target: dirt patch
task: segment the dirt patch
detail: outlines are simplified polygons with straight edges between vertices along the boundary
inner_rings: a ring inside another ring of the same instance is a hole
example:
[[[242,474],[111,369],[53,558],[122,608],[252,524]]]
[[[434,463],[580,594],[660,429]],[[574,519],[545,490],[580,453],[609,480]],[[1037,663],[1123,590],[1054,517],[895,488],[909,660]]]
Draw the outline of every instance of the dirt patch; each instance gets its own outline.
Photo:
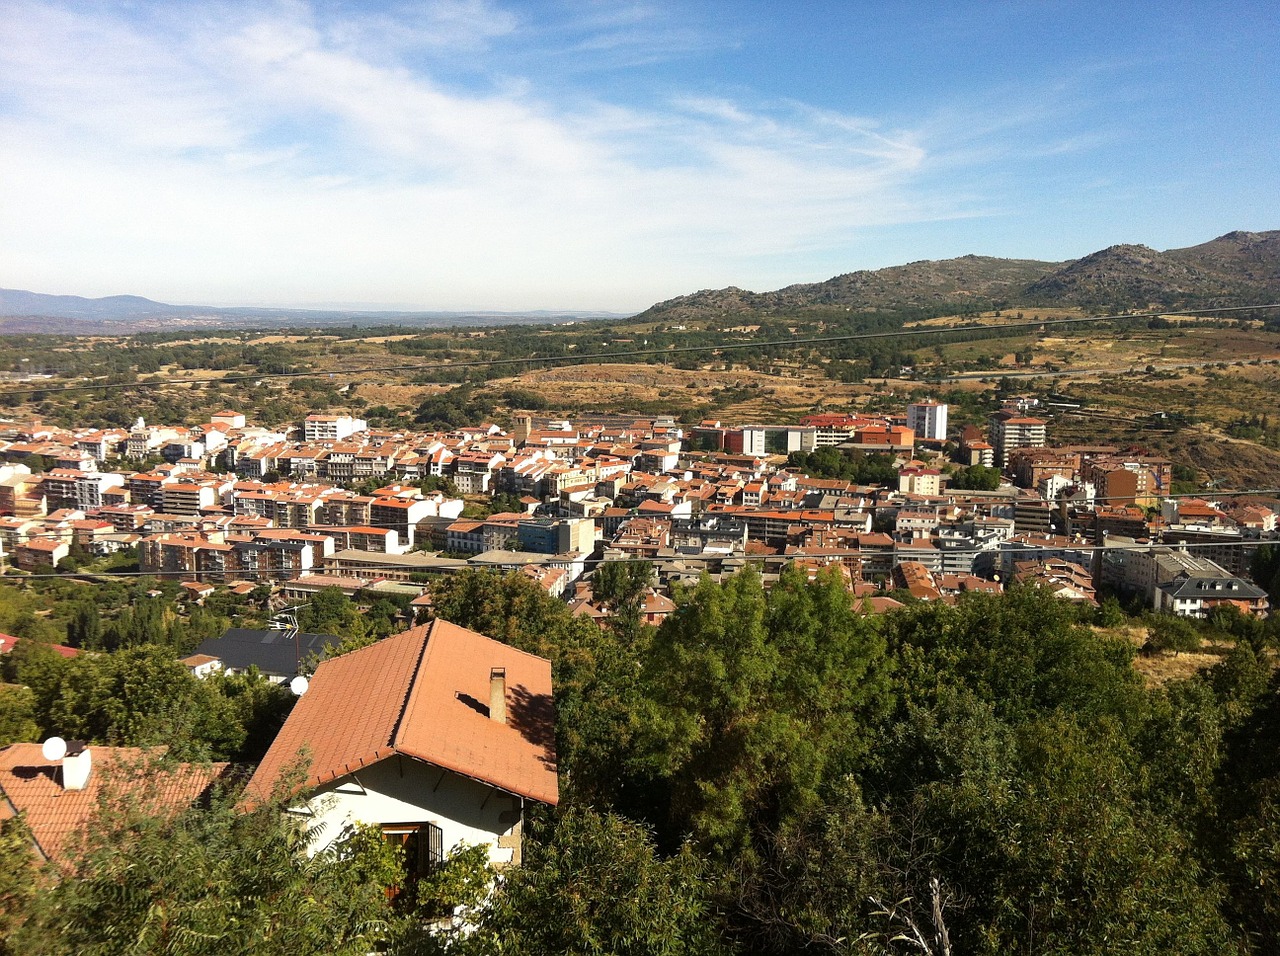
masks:
[[[1172,681],[1186,679],[1219,663],[1223,657],[1221,653],[1200,651],[1177,654],[1160,654],[1148,657],[1139,655],[1134,659],[1134,668],[1143,678],[1148,687],[1158,687]]]
[[[372,406],[382,405],[395,410],[416,407],[427,395],[447,390],[447,388],[439,386],[405,385],[382,383],[363,383],[354,388],[354,393],[367,401]]]
[[[1229,642],[1206,642],[1197,651],[1177,653],[1159,653],[1148,656],[1141,653],[1134,656],[1133,666],[1136,672],[1141,675],[1148,687],[1159,687],[1172,681],[1187,679],[1218,664],[1235,646]],[[1128,626],[1123,628],[1113,629],[1107,633],[1120,635],[1140,649],[1147,641],[1147,629],[1140,626]]]

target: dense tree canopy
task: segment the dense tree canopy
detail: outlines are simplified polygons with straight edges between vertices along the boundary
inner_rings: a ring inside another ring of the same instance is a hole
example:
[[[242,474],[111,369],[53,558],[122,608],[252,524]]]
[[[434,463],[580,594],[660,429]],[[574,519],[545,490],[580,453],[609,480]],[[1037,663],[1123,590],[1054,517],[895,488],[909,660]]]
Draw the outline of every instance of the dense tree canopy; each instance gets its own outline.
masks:
[[[223,801],[173,821],[116,817],[86,849],[79,880],[32,900],[0,880],[0,913],[19,944],[59,922],[68,932],[15,951],[201,952],[206,932],[218,932],[244,952],[369,951],[404,953],[822,953],[876,956],[904,954],[1269,954],[1280,948],[1280,704],[1268,627],[1225,611],[1193,630],[1235,643],[1214,668],[1152,687],[1133,669],[1134,643],[1088,624],[1097,618],[1032,587],[962,598],[955,606],[921,601],[886,616],[863,616],[838,577],[787,571],[769,590],[753,569],[719,582],[708,579],[677,593],[677,610],[659,627],[612,628],[574,615],[525,576],[469,572],[432,582],[436,614],[551,658],[556,680],[562,800],[559,810],[529,814],[524,864],[497,877],[465,850],[424,884],[416,906],[393,906],[367,887],[388,878],[384,844],[352,835],[337,856],[304,857],[305,837],[256,816],[241,821]],[[267,740],[288,706],[261,682],[195,681],[173,662],[174,647],[161,640],[69,662],[35,645],[4,665],[22,688],[0,698],[0,725],[13,734],[65,724],[93,738],[143,743],[181,731],[195,754],[253,756],[252,740]],[[600,579],[615,612],[648,582],[638,566]],[[422,923],[468,902],[467,931],[427,934]],[[91,930],[111,905],[120,908],[112,929]],[[66,619],[92,633],[92,615],[74,610]]]

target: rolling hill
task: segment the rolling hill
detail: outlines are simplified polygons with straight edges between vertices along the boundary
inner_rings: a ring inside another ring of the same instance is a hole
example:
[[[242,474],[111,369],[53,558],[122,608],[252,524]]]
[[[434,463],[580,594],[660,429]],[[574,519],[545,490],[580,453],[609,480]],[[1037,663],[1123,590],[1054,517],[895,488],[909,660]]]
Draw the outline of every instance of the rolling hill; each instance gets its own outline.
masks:
[[[1280,301],[1280,231],[1261,232],[1232,232],[1197,246],[1161,252],[1142,245],[1115,245],[1078,260],[1063,263],[971,256],[848,273],[817,283],[793,285],[773,292],[755,293],[736,288],[705,290],[659,302],[638,317],[644,319],[687,319],[838,308],[859,309],[1071,305],[1088,308],[1135,309],[1250,304]]]

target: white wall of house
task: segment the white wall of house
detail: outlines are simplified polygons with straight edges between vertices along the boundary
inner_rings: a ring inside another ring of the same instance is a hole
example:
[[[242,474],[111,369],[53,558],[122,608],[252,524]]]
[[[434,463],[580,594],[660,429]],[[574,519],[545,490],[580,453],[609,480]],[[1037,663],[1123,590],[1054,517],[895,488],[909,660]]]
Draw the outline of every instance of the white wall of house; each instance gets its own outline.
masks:
[[[378,824],[433,823],[442,829],[445,855],[461,844],[489,846],[489,862],[501,865],[519,861],[516,853],[521,835],[522,799],[469,778],[404,756],[394,755],[356,773],[336,779],[318,789],[309,802],[316,823],[324,824],[314,850],[319,850],[340,837],[348,823]]]

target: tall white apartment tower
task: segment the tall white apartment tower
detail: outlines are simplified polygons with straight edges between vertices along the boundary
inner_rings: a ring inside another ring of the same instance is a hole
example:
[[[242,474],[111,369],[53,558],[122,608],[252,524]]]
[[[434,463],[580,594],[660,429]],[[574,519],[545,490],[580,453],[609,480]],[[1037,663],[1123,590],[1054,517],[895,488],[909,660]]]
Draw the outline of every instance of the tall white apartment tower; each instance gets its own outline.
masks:
[[[931,401],[907,404],[907,425],[914,431],[917,438],[941,441],[945,441],[947,437],[948,413],[948,405]]]

